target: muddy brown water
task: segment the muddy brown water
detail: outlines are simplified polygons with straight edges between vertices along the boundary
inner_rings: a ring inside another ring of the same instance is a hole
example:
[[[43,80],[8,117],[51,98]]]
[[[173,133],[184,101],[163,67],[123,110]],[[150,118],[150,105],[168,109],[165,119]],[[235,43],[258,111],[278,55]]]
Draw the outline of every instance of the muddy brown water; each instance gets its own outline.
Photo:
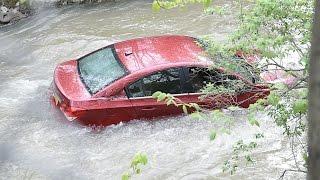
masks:
[[[202,14],[202,6],[191,6],[186,9],[179,9],[154,13],[151,9],[151,1],[142,1],[121,1],[99,5],[83,6],[70,6],[58,9],[49,5],[45,5],[37,11],[35,15],[14,25],[0,29],[0,179],[120,179],[122,173],[129,169],[131,158],[138,152],[145,152],[148,156],[149,162],[147,166],[143,167],[141,175],[137,175],[132,179],[275,179],[279,177],[284,169],[290,168],[292,163],[287,141],[281,136],[282,131],[274,125],[266,115],[259,115],[261,127],[255,128],[249,125],[241,112],[235,115],[237,120],[231,128],[231,135],[219,134],[214,142],[209,140],[209,133],[211,129],[217,129],[217,124],[209,121],[193,119],[185,116],[160,119],[156,121],[134,121],[109,127],[99,132],[93,132],[88,128],[67,122],[62,115],[49,104],[50,88],[54,67],[65,60],[77,58],[96,49],[118,41],[138,37],[167,34],[181,34],[199,37],[208,34],[219,40],[223,41],[236,25],[235,14],[229,13],[222,16]],[[264,132],[265,138],[258,141],[258,147],[254,152],[255,165],[244,166],[234,175],[222,172],[222,163],[230,157],[233,143],[241,139],[247,142],[253,140],[253,133]],[[218,1],[217,3],[225,6],[236,12],[233,3],[229,1]],[[288,179],[298,179],[298,175],[288,175]]]

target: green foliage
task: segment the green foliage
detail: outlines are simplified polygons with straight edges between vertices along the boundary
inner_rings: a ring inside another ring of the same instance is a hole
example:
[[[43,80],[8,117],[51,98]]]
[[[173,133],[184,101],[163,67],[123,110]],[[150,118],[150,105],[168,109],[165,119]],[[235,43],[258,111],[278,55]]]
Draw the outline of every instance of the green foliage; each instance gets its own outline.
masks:
[[[211,115],[212,119],[212,121],[218,122],[216,121],[227,123],[231,123],[233,122],[233,118],[232,120],[231,117],[228,116],[220,110],[219,109],[213,110],[210,115]]]
[[[230,95],[234,95],[236,94],[238,89],[243,89],[245,85],[244,85],[242,81],[233,81],[231,82],[233,83],[228,85],[232,87],[227,87],[224,85],[217,85],[210,82],[209,81],[206,85],[201,91],[204,95],[199,98],[204,99],[210,96],[215,95],[226,94]],[[238,85],[239,87],[239,88],[237,87]]]
[[[301,90],[290,90],[284,94],[280,91],[281,95],[277,95],[282,99],[276,103],[271,104],[268,110],[268,115],[274,119],[274,121],[278,126],[283,128],[283,134],[289,138],[291,146],[292,154],[295,161],[296,169],[301,170],[302,167],[307,168],[306,163],[307,165],[307,155],[306,142],[304,139],[306,130],[306,116],[308,105],[306,98],[306,88]],[[297,160],[299,152],[303,152],[299,158],[301,160]]]
[[[210,139],[211,141],[215,140],[216,136],[217,136],[217,132],[213,130],[210,132]]]
[[[196,112],[202,111],[201,110],[200,106],[196,103],[189,103],[190,105],[191,106],[195,108]]]
[[[210,7],[206,8],[204,12],[207,14],[217,14],[221,16],[222,15],[224,15],[226,10],[225,7],[217,6],[213,6],[215,7]]]
[[[203,118],[200,112],[198,111],[196,111],[190,114],[192,118],[197,119],[202,119]]]
[[[254,162],[251,155],[252,151],[257,148],[257,143],[253,141],[246,143],[245,144],[243,140],[238,140],[233,146],[233,152],[231,158],[225,161],[223,167],[223,172],[229,172],[232,176],[236,171],[237,169],[240,165],[240,161],[243,160],[245,161],[245,165],[253,164]]]
[[[192,115],[193,116],[199,118],[201,117],[200,113],[201,109],[199,105],[195,103],[185,103],[180,100],[181,99],[176,98],[172,95],[168,93],[165,93],[158,91],[152,94],[152,96],[153,98],[157,99],[158,102],[163,101],[165,102],[167,106],[172,105],[176,106],[177,107],[181,107],[183,111],[185,114],[189,114],[189,112],[193,112]]]
[[[306,0],[290,0],[286,1],[280,0],[256,0],[254,3],[243,9],[239,17],[240,25],[236,32],[230,37],[230,41],[224,44],[220,44],[212,40],[204,38],[200,45],[206,48],[209,54],[215,62],[220,59],[225,60],[233,56],[239,49],[245,54],[257,54],[265,59],[265,64],[252,64],[257,73],[261,71],[260,67],[267,67],[270,63],[277,68],[285,71],[289,74],[297,78],[297,83],[291,87],[278,83],[273,86],[275,90],[268,96],[267,100],[263,100],[252,105],[249,108],[248,120],[250,124],[260,126],[255,116],[255,111],[265,111],[273,118],[275,123],[284,129],[284,134],[291,138],[297,138],[303,135],[306,130],[306,125],[305,118],[308,108],[308,104],[306,97],[308,58],[308,50],[310,46],[310,27],[312,20],[313,2]],[[298,60],[302,67],[302,71],[298,71],[282,66],[280,59],[292,53],[296,53],[300,56]],[[227,67],[230,71],[234,71],[237,66],[229,63],[218,63],[218,66]],[[238,166],[227,161],[224,165],[234,172]],[[294,88],[302,88],[302,94]],[[266,104],[271,105],[266,108]]]
[[[27,2],[27,0],[19,0],[19,3],[22,4],[26,4]]]
[[[254,115],[250,114],[248,116],[249,123],[252,125],[255,125],[259,127],[260,127],[260,125],[258,121],[255,117]]]
[[[240,26],[236,32],[232,36],[230,40],[234,49],[240,49],[245,52],[251,54],[257,52],[263,57],[269,59],[282,58],[293,52],[298,52],[300,64],[304,63],[307,65],[308,50],[310,46],[310,41],[313,6],[313,1],[307,0],[256,0],[252,6],[250,6],[242,12],[240,20]]]
[[[158,11],[162,8],[165,9],[171,9],[177,7],[183,7],[187,5],[187,4],[202,3],[204,7],[204,8],[208,8],[212,2],[212,0],[154,0],[152,4],[152,8],[154,11]]]
[[[306,99],[306,96],[299,96],[300,93],[296,90],[291,90],[293,91],[287,93],[287,95],[282,97],[283,101],[275,100],[273,99],[279,99],[281,95],[274,95],[270,94],[270,96],[268,97],[273,96],[278,98],[268,98],[270,104],[271,105],[267,115],[271,116],[273,118],[276,124],[284,129],[284,134],[290,137],[299,136],[301,136],[304,131],[305,133],[306,127],[306,123],[304,117],[306,115],[308,107],[308,103]],[[293,94],[298,94],[298,97],[293,96]],[[304,94],[306,93],[301,93]]]
[[[181,107],[185,114],[189,114],[188,108],[192,111],[191,116],[196,119],[208,119],[214,122],[221,124],[221,127],[211,131],[210,134],[210,140],[214,140],[218,133],[225,133],[230,134],[230,129],[235,121],[235,117],[226,114],[218,109],[211,111],[207,114],[203,114],[200,112],[208,112],[195,103],[184,103],[179,99],[168,93],[168,94],[158,91],[151,96],[159,101],[164,101],[168,105],[174,105],[177,107]],[[255,103],[250,105],[249,110],[248,121],[251,125],[260,126],[259,122],[255,117],[255,112],[263,109],[267,100],[261,99]],[[209,91],[206,93],[222,94],[231,93],[230,89],[218,86],[215,86],[220,90],[216,91]],[[240,109],[235,106],[228,107],[228,111],[236,111]],[[213,88],[213,84],[212,86],[209,82],[206,87]],[[203,96],[199,98],[204,98]]]
[[[308,158],[309,158],[307,153],[303,153],[302,155],[304,162],[304,167],[307,167],[308,162]]]
[[[268,97],[268,103],[274,106],[276,106],[280,101],[280,96],[275,92],[271,92],[269,96]]]
[[[256,134],[255,135],[256,140],[257,139],[264,138],[264,135],[262,133],[258,133]]]
[[[4,6],[8,7],[9,8],[14,8],[15,6],[19,1],[20,0],[3,0],[2,2]]]
[[[256,111],[262,111],[267,112],[269,116],[273,119],[277,126],[283,128],[283,133],[291,139],[296,139],[302,136],[306,130],[306,123],[305,119],[308,107],[307,97],[307,87],[310,41],[313,9],[313,1],[307,0],[254,0],[244,6],[243,0],[238,0],[239,10],[239,26],[229,38],[228,42],[221,43],[217,42],[209,37],[204,37],[197,41],[200,45],[206,49],[207,54],[214,62],[213,68],[219,68],[223,67],[228,72],[236,72],[247,78],[250,82],[252,76],[259,81],[260,79],[255,75],[271,67],[282,70],[296,78],[296,82],[290,86],[278,83],[271,87],[273,90],[267,99],[259,100],[254,104],[249,106],[248,120],[249,124],[256,126],[260,126],[259,122],[256,117]],[[233,157],[224,163],[224,170],[228,170],[232,174],[235,172],[239,165],[235,162],[239,160],[240,153],[246,162],[252,163],[252,159],[249,152],[257,146],[253,143],[246,144],[240,141],[234,146]],[[248,88],[240,82],[232,84],[233,88],[229,88],[224,86],[216,86],[209,82],[206,87],[201,90],[205,95],[201,98],[214,97],[218,94],[226,94],[235,95],[242,89]],[[209,139],[214,140],[219,132],[227,132],[234,119],[225,115],[222,111],[216,110],[210,113],[211,120],[217,122],[223,123],[223,128],[211,131]],[[162,8],[169,9],[175,7],[182,7],[189,3],[200,2],[198,1],[187,0],[157,1],[157,5],[152,9],[159,10]],[[293,53],[298,54],[299,70],[284,66],[280,60]],[[249,65],[243,60],[233,57],[241,51],[241,58],[245,58],[251,55],[259,56],[263,61]],[[217,6],[205,8],[206,13],[214,13],[221,14],[226,10]],[[205,115],[200,114],[198,109],[192,116],[196,118],[204,118]],[[256,135],[256,138],[262,138],[264,135]],[[306,154],[301,156],[306,160]],[[185,110],[186,106],[181,106]]]
[[[237,119],[237,117],[236,117],[231,114],[224,113],[223,111],[217,109],[210,112],[210,113],[208,116],[211,121],[216,123],[219,124],[219,128],[215,128],[217,129],[211,131],[210,136],[210,140],[215,140],[211,137],[216,137],[217,134],[231,134],[231,128],[234,124]],[[237,107],[231,106],[227,108],[229,112],[231,112],[239,110],[239,108]],[[259,122],[255,120],[252,122],[249,121],[250,124],[254,125],[259,126]],[[212,133],[213,132],[215,133]]]
[[[145,154],[139,153],[135,155],[131,163],[131,168],[133,168],[134,172],[138,174],[141,172],[141,168],[138,166],[142,165],[146,165],[148,161],[147,156]]]
[[[227,172],[229,171],[232,176],[236,171],[238,167],[238,165],[236,164],[234,164],[230,161],[232,160],[226,160],[223,165],[223,172]]]
[[[186,114],[188,114],[188,111],[186,105],[182,105],[183,112]]]
[[[244,78],[249,81],[253,81],[252,80],[253,77],[257,83],[261,81],[259,75],[261,71],[260,69],[251,64],[248,64],[244,57],[237,57],[235,56],[239,51],[234,48],[233,48],[231,44],[222,44],[216,41],[209,37],[204,37],[202,38],[197,40],[197,43],[205,49],[208,55],[214,63],[213,64],[212,69],[219,69],[223,68],[227,74],[238,74],[242,76]],[[238,81],[238,83],[233,83],[236,85],[240,87],[241,89],[241,85],[243,87],[242,81]]]
[[[123,173],[122,178],[122,180],[129,180],[132,176],[134,174],[140,174],[141,172],[141,167],[142,165],[146,165],[148,163],[148,159],[146,155],[146,154],[141,153],[137,153],[134,157],[131,162],[130,168],[132,169],[133,173],[131,173],[127,172]]]
[[[152,6],[152,10],[156,12],[160,11],[161,7],[158,1],[153,1]]]
[[[212,0],[202,0],[202,2],[205,8],[206,6],[206,8],[209,7],[212,2]]]
[[[308,109],[308,103],[306,99],[300,99],[298,100],[293,103],[293,107],[292,107],[294,115],[295,114],[306,114]]]
[[[124,180],[129,180],[131,177],[131,175],[127,172],[123,174],[121,179]]]
[[[283,83],[276,83],[272,85],[272,89],[284,91],[287,90],[287,86]]]
[[[248,120],[251,125],[254,125],[260,127],[260,125],[257,119],[256,118],[256,113],[257,111],[261,111],[265,108],[266,102],[266,100],[264,99],[261,99],[257,100],[254,104],[250,104],[249,108],[247,109],[249,110],[248,115]]]

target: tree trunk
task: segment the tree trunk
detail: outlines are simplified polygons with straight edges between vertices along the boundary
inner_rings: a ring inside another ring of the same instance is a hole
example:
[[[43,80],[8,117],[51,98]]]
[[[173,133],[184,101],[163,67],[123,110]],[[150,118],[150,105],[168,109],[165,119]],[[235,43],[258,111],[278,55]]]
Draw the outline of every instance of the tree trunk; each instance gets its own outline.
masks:
[[[309,154],[308,163],[308,180],[320,180],[320,0],[315,0],[315,9],[313,26],[312,33],[311,49],[309,75],[309,100],[308,123],[309,127],[308,136],[308,150]]]

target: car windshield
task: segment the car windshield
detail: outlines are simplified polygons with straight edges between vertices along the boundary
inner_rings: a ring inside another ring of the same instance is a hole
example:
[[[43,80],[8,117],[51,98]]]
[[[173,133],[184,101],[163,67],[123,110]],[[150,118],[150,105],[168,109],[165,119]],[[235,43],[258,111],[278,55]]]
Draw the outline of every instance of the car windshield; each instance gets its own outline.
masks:
[[[80,75],[89,91],[90,92],[94,94],[107,85],[108,85],[114,81],[125,75],[126,73],[125,69],[121,66],[115,57],[112,51],[112,48],[105,48],[103,49],[98,51],[91,54],[80,59],[78,63],[79,67]]]

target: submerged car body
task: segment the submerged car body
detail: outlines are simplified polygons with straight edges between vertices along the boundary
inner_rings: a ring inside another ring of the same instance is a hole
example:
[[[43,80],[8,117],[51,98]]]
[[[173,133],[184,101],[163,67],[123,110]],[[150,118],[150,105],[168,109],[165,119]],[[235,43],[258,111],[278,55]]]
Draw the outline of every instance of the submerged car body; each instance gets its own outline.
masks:
[[[197,103],[208,108],[220,108],[226,105],[238,105],[242,107],[246,107],[269,94],[269,89],[265,86],[260,84],[252,77],[248,79],[236,73],[226,76],[222,68],[210,70],[206,69],[212,66],[212,61],[207,57],[195,38],[184,36],[169,35],[163,36],[142,38],[134,39],[116,43],[97,50],[76,60],[72,60],[59,64],[56,68],[54,74],[54,91],[53,98],[56,104],[70,121],[75,120],[85,125],[105,126],[135,119],[151,119],[155,117],[174,115],[182,113],[182,109],[173,105],[168,106],[163,102],[159,102],[151,96],[154,92],[159,91],[172,94],[177,98],[186,103]],[[219,85],[232,79],[244,82],[250,89],[247,91],[238,93],[232,97],[222,94],[218,99],[208,98],[198,98],[204,94],[200,90],[208,83],[212,83],[215,85]]]

